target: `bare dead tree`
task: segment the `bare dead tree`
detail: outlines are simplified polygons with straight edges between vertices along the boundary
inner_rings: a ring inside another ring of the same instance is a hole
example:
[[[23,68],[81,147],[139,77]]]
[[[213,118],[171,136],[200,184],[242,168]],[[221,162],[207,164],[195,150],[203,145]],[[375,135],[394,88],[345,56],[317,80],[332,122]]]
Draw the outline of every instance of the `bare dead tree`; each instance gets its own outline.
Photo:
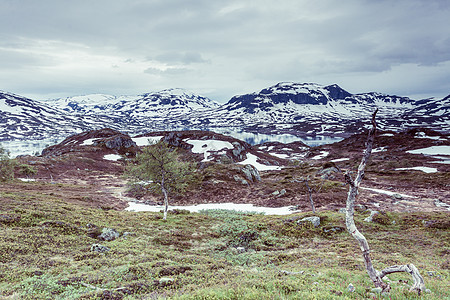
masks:
[[[352,179],[348,171],[345,174],[345,180],[349,185],[349,189],[346,204],[346,226],[347,230],[359,243],[363,256],[366,269],[370,278],[376,287],[381,287],[383,292],[386,292],[390,290],[390,285],[383,281],[383,277],[389,274],[399,272],[404,272],[408,273],[412,276],[414,283],[409,291],[415,291],[420,295],[425,288],[424,281],[417,268],[412,264],[391,266],[381,271],[376,270],[373,265],[370,256],[370,251],[368,243],[364,236],[357,228],[354,221],[354,206],[356,198],[358,194],[358,189],[363,178],[366,165],[372,151],[376,130],[376,124],[375,119],[378,109],[372,114],[372,127],[368,135],[365,151],[358,169],[355,179]]]

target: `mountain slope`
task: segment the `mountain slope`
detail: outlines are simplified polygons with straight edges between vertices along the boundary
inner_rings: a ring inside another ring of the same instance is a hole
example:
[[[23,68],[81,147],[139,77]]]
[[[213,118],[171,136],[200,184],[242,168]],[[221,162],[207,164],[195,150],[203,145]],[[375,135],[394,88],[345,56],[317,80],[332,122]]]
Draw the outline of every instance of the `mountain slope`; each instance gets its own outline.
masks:
[[[381,125],[384,129],[398,129],[403,122],[400,118],[405,112],[415,108],[415,101],[406,97],[393,96],[376,93],[352,94],[335,85],[324,86],[317,84],[309,83],[301,84],[297,83],[283,82],[256,93],[247,94],[233,97],[229,102],[217,109],[209,112],[205,118],[205,114],[193,114],[183,120],[184,125],[194,124],[198,126],[221,127],[225,126],[244,127],[246,130],[277,134],[281,133],[302,134],[342,134],[356,132],[367,122],[375,109],[379,109],[378,117]]]
[[[42,138],[54,135],[65,136],[82,131],[107,127],[133,134],[140,134],[152,131],[194,129],[245,132],[271,134],[275,135],[290,134],[301,137],[309,137],[319,135],[342,137],[359,132],[369,124],[373,111],[378,108],[377,121],[381,129],[397,131],[417,127],[427,127],[439,131],[450,132],[450,95],[440,100],[434,99],[414,100],[409,98],[372,92],[368,93],[352,94],[335,84],[326,86],[313,83],[282,82],[257,92],[233,97],[226,103],[221,105],[205,97],[188,92],[182,89],[171,89],[134,96],[115,96],[99,94],[64,98],[41,102],[36,101],[8,93],[1,93],[0,104],[1,122],[0,140],[17,139],[29,137]]]

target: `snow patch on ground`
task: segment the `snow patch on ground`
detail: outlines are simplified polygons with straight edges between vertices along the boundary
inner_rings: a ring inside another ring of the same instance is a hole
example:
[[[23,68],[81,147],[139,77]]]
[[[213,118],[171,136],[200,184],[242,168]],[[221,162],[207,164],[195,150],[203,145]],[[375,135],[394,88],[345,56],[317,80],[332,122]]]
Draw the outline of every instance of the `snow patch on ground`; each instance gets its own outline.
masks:
[[[137,146],[147,146],[151,144],[159,142],[163,136],[152,136],[148,137],[136,137],[131,139],[136,143]]]
[[[387,147],[379,147],[377,148],[376,148],[372,150],[372,153],[383,152],[387,151]]]
[[[92,138],[94,139],[88,139],[84,140],[82,144],[81,145],[81,146],[92,145],[93,145],[93,144],[96,139],[97,138]]]
[[[391,196],[395,195],[399,195],[406,198],[416,198],[416,197],[404,194],[402,194],[395,192],[383,190],[379,189],[363,187],[359,187],[364,190],[368,190],[374,192]]]
[[[321,151],[321,153],[320,154],[313,157],[311,159],[315,160],[319,160],[324,158],[329,155],[329,152],[327,151]]]
[[[435,173],[439,171],[435,168],[427,167],[411,167],[407,168],[398,168],[394,170],[415,170],[422,171],[426,173]]]
[[[332,162],[336,162],[347,161],[351,159],[349,158],[339,158],[341,159],[336,159],[330,161]]]
[[[289,158],[289,155],[288,154],[276,153],[269,153],[270,155],[280,158],[285,159]]]
[[[300,211],[296,210],[294,206],[281,207],[277,208],[265,207],[257,207],[252,204],[245,204],[223,203],[212,203],[208,204],[201,204],[189,206],[169,206],[168,208],[169,210],[176,209],[181,209],[188,210],[191,212],[198,212],[204,210],[218,209],[239,211],[246,212],[252,212],[263,213],[267,215],[286,215],[294,213]],[[143,211],[158,212],[164,209],[164,206],[156,206],[133,202],[129,202],[129,206],[124,210],[129,211],[139,212]]]
[[[417,132],[415,136],[415,138],[421,138],[437,140],[446,141],[447,139],[439,137],[440,136],[429,136],[424,132]]]
[[[121,159],[121,155],[113,154],[106,154],[108,155],[104,155],[103,159],[111,161],[116,161],[120,159]]]
[[[257,161],[258,157],[257,156],[250,153],[247,154],[247,159],[239,163],[242,164],[248,164],[252,165],[259,171],[278,170],[282,169],[281,168],[280,166],[270,166],[262,164],[258,162]]]
[[[434,155],[450,155],[450,146],[443,145],[441,146],[431,146],[431,147],[407,151],[407,153],[415,154]]]
[[[229,142],[217,140],[195,140],[185,139],[184,141],[189,144],[193,145],[193,148],[190,150],[194,153],[204,154],[204,157],[203,162],[212,160],[213,159],[209,157],[209,152],[215,152],[223,150],[232,149],[235,147]]]

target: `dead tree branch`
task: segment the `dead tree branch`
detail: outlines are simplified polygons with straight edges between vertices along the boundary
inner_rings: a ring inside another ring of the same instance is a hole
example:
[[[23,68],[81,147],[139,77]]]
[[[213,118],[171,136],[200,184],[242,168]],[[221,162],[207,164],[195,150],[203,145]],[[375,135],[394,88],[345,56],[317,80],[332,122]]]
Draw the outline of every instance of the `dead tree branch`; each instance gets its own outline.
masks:
[[[406,272],[410,274],[414,281],[411,291],[416,291],[419,295],[425,288],[423,278],[416,267],[411,264],[406,265],[389,267],[381,271],[377,271],[373,266],[370,256],[370,249],[367,241],[363,234],[356,227],[353,216],[354,216],[354,206],[356,198],[358,195],[358,189],[362,180],[364,175],[364,171],[371,154],[376,131],[376,124],[375,119],[378,109],[372,114],[372,127],[369,132],[366,144],[366,148],[357,172],[356,178],[352,179],[348,171],[345,174],[345,181],[349,184],[349,188],[346,206],[346,226],[347,230],[359,243],[363,256],[366,269],[370,278],[376,287],[381,287],[384,292],[390,291],[390,286],[382,280],[383,277],[394,272]]]

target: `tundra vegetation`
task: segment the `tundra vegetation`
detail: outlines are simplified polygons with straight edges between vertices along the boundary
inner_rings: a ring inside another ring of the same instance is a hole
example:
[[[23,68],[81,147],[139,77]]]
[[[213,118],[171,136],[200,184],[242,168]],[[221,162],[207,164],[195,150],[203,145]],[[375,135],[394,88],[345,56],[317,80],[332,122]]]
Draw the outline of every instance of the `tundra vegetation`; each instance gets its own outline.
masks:
[[[13,182],[7,185],[0,194],[2,205],[0,210],[0,296],[5,299],[265,299],[384,299],[383,295],[371,292],[372,284],[366,273],[362,258],[356,254],[354,239],[343,230],[330,230],[345,227],[344,215],[338,212],[318,211],[315,215],[320,217],[321,225],[316,228],[307,225],[299,226],[297,220],[313,214],[299,213],[287,216],[272,216],[224,211],[207,211],[199,213],[190,213],[183,211],[168,211],[175,216],[163,221],[161,213],[104,210],[67,203],[63,197],[28,190],[29,186],[45,184]],[[426,275],[426,284],[431,293],[421,296],[410,292],[411,279],[409,275],[401,273],[389,275],[391,299],[445,299],[450,296],[449,281],[449,246],[450,237],[448,227],[440,226],[448,222],[448,213],[387,213],[381,221],[369,223],[363,221],[368,215],[364,212],[355,212],[354,221],[377,250],[371,257],[380,267],[406,263],[412,260]],[[91,231],[93,224],[99,228],[115,228],[121,236],[113,241],[99,241]],[[93,243],[101,243],[111,250],[101,253],[90,251]],[[356,288],[352,293],[347,289],[350,283]]]
[[[365,258],[355,246],[355,239],[346,232],[346,214],[335,209],[323,209],[322,198],[315,194],[316,213],[309,211],[283,216],[272,216],[253,213],[213,210],[191,213],[181,210],[168,211],[167,221],[161,213],[117,211],[95,203],[96,193],[86,196],[86,186],[79,182],[64,183],[39,181],[29,182],[12,180],[0,184],[0,299],[437,299],[450,299],[450,225],[448,212],[396,212],[386,211],[374,216],[372,222],[364,221],[371,213],[363,209],[351,210],[353,223],[375,251],[370,253],[371,262],[381,270],[393,265],[406,265],[413,262],[423,276],[427,290],[420,294],[410,291],[414,284],[409,273],[392,273],[383,279],[390,287],[389,293],[375,289],[365,267]],[[331,197],[343,208],[348,187],[339,181],[327,180],[323,181],[313,177],[321,168],[304,164],[265,175],[262,183],[252,187],[258,193],[267,190],[261,197],[276,199],[270,192],[286,188],[289,194],[296,186],[303,189],[302,198],[307,192],[305,184],[294,179],[310,175],[309,185],[321,186],[321,192]],[[201,170],[204,182],[216,180],[208,189],[222,185],[230,176],[231,165],[212,164]],[[425,187],[429,184],[448,186],[448,174],[405,174],[397,178]],[[367,163],[365,180],[379,180],[392,177],[396,173],[381,170],[379,165]],[[298,220],[314,216],[320,218],[320,225],[316,227]],[[102,237],[105,232],[116,232],[115,240]],[[68,190],[77,193],[78,198],[69,201]],[[348,168],[354,167],[355,161],[350,161]],[[196,183],[192,177],[186,184]],[[160,185],[153,185],[160,191]]]

